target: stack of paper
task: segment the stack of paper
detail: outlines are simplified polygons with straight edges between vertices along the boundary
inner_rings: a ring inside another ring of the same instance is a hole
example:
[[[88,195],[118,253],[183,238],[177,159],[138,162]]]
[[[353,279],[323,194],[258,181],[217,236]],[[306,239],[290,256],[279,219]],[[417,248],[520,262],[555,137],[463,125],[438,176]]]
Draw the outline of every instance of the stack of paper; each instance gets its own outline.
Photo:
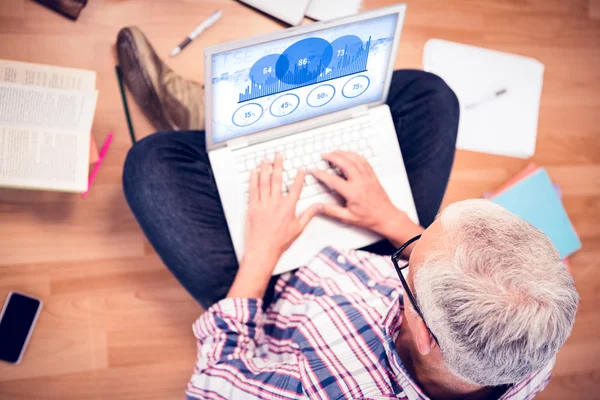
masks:
[[[539,110],[543,79],[544,64],[532,58],[431,38],[425,45],[423,60],[425,70],[436,74],[443,78],[456,94],[461,105],[461,113],[457,143],[457,148],[467,150],[523,158],[531,157],[535,151]]]
[[[546,234],[558,250],[563,259],[581,248],[581,243],[562,204],[557,186],[552,183],[546,170],[532,164],[492,194],[487,196],[493,201],[532,224]]]
[[[94,154],[90,135],[98,93],[95,89],[96,72],[11,61],[0,60],[0,186],[22,188],[80,192],[86,191],[90,156]]]

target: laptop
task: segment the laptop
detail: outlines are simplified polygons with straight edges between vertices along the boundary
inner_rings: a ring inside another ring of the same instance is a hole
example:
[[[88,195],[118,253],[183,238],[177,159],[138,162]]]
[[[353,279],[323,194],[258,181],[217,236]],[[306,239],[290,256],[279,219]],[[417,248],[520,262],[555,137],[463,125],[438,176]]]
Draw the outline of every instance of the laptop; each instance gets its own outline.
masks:
[[[413,221],[419,222],[390,111],[386,103],[406,6],[400,4],[331,21],[316,23],[254,38],[212,47],[205,50],[206,146],[235,251],[239,261],[244,253],[244,233],[250,172],[266,157],[273,158],[276,151],[284,155],[284,191],[291,185],[298,169],[331,169],[331,165],[321,159],[321,154],[336,150],[354,151],[367,159],[394,205],[406,212]],[[284,254],[275,268],[275,275],[303,266],[323,248],[329,245],[340,248],[360,248],[380,240],[378,235],[367,230],[347,225],[323,216],[317,216]],[[312,177],[307,175],[297,208],[298,214],[316,202],[333,204],[341,202],[341,198]]]
[[[301,24],[304,19],[305,14],[311,0],[287,0],[283,1],[279,0],[239,0],[243,3],[274,17],[291,25],[294,26]]]

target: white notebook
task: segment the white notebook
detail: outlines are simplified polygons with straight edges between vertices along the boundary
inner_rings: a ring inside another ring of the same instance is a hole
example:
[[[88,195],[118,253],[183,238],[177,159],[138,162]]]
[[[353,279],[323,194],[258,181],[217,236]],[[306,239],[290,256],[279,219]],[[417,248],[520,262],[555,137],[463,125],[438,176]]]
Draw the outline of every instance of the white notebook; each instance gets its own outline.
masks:
[[[424,69],[442,77],[455,92],[461,105],[461,113],[457,143],[457,148],[467,150],[523,158],[530,158],[535,152],[539,111],[543,79],[544,65],[536,59],[432,38],[425,45],[423,59]]]
[[[0,187],[5,187],[78,192],[83,192],[87,190],[90,144],[90,135],[98,93],[95,89],[96,72],[4,60],[0,60]]]

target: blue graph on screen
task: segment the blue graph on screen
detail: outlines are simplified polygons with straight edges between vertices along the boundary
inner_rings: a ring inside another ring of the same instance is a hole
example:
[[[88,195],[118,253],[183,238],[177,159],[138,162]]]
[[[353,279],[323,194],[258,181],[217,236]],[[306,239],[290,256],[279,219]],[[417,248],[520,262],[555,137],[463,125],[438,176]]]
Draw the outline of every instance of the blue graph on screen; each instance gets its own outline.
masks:
[[[301,40],[291,45],[282,54],[272,54],[262,57],[251,67],[249,75],[250,83],[239,96],[239,103],[330,80],[366,71],[371,43],[371,36],[365,43],[358,37],[354,35],[345,35],[331,42],[320,38],[309,38]]]

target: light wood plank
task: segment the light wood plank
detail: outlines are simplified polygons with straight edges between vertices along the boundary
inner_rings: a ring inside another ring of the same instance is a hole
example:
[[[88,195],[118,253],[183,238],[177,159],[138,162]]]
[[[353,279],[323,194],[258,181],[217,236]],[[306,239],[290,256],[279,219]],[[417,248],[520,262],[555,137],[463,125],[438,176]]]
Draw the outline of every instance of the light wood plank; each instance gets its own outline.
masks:
[[[589,0],[589,15],[591,18],[596,20],[600,20],[600,1],[598,0]]]
[[[112,185],[94,186],[85,200],[74,194],[0,189],[0,211],[3,222],[0,226],[0,269],[3,264],[94,259],[142,255],[144,250],[143,237],[123,197],[121,185],[116,180]],[[116,153],[111,153],[105,163],[110,165]]]

